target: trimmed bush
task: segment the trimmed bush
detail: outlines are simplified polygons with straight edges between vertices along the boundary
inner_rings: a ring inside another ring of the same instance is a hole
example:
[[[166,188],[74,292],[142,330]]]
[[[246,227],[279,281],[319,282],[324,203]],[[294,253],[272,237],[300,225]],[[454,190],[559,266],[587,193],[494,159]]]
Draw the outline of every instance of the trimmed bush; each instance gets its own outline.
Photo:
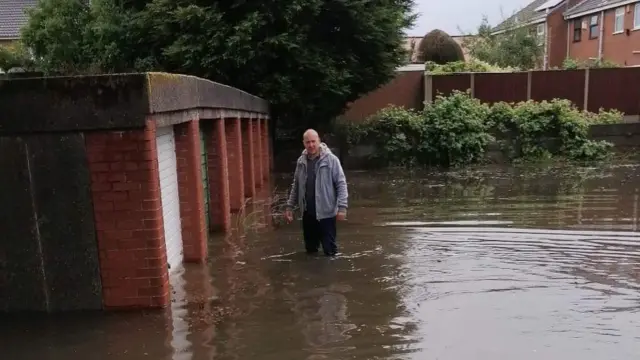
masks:
[[[461,47],[453,38],[443,31],[435,29],[424,36],[420,44],[418,50],[418,61],[423,62],[431,62],[442,65],[447,63],[465,60],[463,52]]]

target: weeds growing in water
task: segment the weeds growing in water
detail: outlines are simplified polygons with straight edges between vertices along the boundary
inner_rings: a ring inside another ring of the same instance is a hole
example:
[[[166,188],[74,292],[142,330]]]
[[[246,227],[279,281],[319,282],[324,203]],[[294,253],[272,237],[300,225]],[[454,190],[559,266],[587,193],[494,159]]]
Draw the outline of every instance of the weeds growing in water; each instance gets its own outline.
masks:
[[[236,220],[236,228],[244,232],[256,232],[261,229],[265,228],[269,226],[280,227],[286,223],[284,215],[285,215],[287,199],[287,192],[275,188],[270,195],[262,198],[256,197],[253,199],[246,199],[239,211]]]

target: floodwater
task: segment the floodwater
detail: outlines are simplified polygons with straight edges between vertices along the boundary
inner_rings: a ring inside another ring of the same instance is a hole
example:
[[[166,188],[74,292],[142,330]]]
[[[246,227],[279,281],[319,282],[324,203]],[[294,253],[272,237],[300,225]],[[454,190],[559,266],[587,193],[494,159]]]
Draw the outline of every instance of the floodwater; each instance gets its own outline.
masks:
[[[457,172],[411,173],[403,170],[349,174],[351,205],[348,222],[340,224],[339,239],[342,255],[333,260],[303,255],[299,224],[279,225],[277,217],[269,233],[256,225],[265,219],[257,212],[235,223],[244,235],[211,238],[209,265],[189,266],[173,280],[173,305],[169,310],[145,313],[81,314],[0,320],[1,359],[183,360],[216,359],[304,360],[337,359],[437,359],[446,360],[495,359],[594,360],[637,359],[640,355],[640,256],[639,209],[640,165],[611,165],[591,168],[552,167],[540,168],[482,168]],[[284,189],[286,178],[274,181]]]

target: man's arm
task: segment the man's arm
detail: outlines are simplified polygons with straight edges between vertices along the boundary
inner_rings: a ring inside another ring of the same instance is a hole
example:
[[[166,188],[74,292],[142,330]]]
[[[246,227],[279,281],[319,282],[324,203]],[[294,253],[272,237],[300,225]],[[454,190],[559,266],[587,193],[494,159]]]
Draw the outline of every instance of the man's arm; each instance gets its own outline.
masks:
[[[289,210],[293,210],[297,204],[298,200],[298,166],[296,163],[296,169],[294,172],[293,179],[288,199],[286,208]]]
[[[337,202],[338,206],[340,212],[345,212],[348,207],[348,191],[346,179],[344,172],[339,159],[335,155],[333,158],[334,164],[332,174],[334,185],[336,189]]]

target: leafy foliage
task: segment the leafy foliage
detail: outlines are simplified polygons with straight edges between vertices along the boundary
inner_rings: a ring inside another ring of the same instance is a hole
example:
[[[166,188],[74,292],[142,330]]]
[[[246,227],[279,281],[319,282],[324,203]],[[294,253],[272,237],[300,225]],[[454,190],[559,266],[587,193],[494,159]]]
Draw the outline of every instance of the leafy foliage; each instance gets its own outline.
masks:
[[[517,71],[517,69],[511,68],[503,68],[475,59],[468,59],[470,60],[452,62],[442,65],[431,62],[426,62],[426,69],[429,73],[434,75],[443,74],[447,74],[465,72],[512,72]]]
[[[7,72],[14,68],[21,68],[25,70],[32,70],[35,66],[35,62],[29,53],[25,48],[22,43],[16,43],[10,45],[0,46],[0,71]]]
[[[455,91],[449,96],[438,96],[434,102],[426,105],[422,113],[398,107],[384,108],[361,124],[343,124],[339,131],[346,132],[349,145],[373,144],[377,151],[375,158],[379,164],[445,166],[461,166],[485,161],[490,144],[495,143],[511,160],[534,160],[558,157],[574,160],[601,160],[610,153],[611,143],[589,140],[589,125],[618,123],[622,121],[622,112],[601,110],[597,113],[591,113],[577,109],[568,100],[528,101],[514,104],[499,102],[489,106],[463,92]]]
[[[272,116],[283,125],[298,128],[327,121],[342,112],[347,103],[372,90],[391,79],[397,66],[403,63],[406,54],[403,48],[404,30],[416,19],[412,12],[413,0],[352,1],[297,0],[207,2],[192,0],[95,0],[91,2],[72,0],[41,0],[36,8],[31,11],[30,21],[23,31],[24,41],[42,61],[43,70],[49,72],[79,73],[144,71],[151,70],[195,75],[230,85],[265,98],[271,103]]]
[[[437,64],[443,64],[460,61],[464,61],[464,55],[461,47],[453,38],[443,31],[436,29],[425,35],[420,44],[418,50],[418,61],[423,62],[433,62]]]
[[[593,60],[581,61],[569,58],[568,58],[563,61],[562,68],[566,70],[584,69],[591,68],[616,68],[621,66],[618,64],[605,59],[597,60]]]
[[[508,22],[504,25],[507,31],[496,34],[485,16],[474,35],[465,38],[464,45],[468,50],[470,56],[479,60],[502,67],[509,68],[515,68],[523,70],[528,70],[536,68],[541,62],[544,51],[543,44],[530,27],[525,26],[519,27],[514,23]]]

